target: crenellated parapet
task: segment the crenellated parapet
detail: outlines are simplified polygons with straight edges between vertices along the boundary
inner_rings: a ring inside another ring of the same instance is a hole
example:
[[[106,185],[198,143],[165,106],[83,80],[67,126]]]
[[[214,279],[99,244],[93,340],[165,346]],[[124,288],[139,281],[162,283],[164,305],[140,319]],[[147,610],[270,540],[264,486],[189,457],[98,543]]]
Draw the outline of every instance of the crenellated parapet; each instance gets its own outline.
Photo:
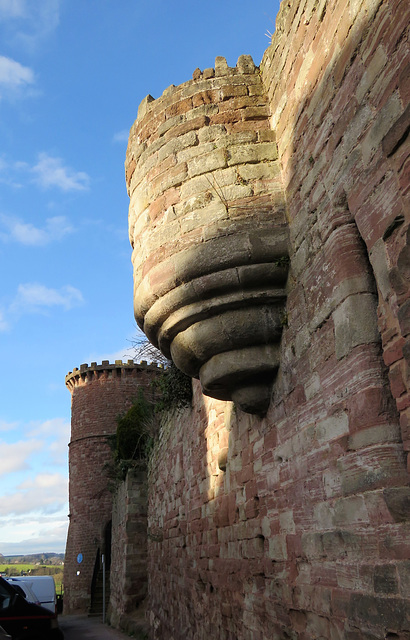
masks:
[[[137,363],[130,359],[126,363],[121,360],[115,360],[114,364],[106,360],[99,364],[92,362],[89,366],[87,363],[81,364],[79,368],[73,368],[73,371],[68,372],[65,378],[65,383],[71,394],[75,387],[91,382],[94,379],[98,379],[102,377],[109,378],[114,376],[121,377],[139,376],[143,372],[150,372],[157,373],[165,367],[161,364],[144,362]]]
[[[288,269],[288,231],[275,136],[269,125],[269,110],[260,75],[250,56],[241,56],[235,68],[229,68],[224,58],[216,58],[215,69],[196,70],[191,80],[177,87],[171,86],[155,101],[150,95],[141,102],[136,121],[131,129],[126,160],[126,178],[130,200],[129,227],[134,273],[134,306],[136,320],[151,342],[188,375],[199,378],[204,393],[218,399],[236,401],[245,411],[261,414],[266,412],[279,363],[279,346],[284,318]]]

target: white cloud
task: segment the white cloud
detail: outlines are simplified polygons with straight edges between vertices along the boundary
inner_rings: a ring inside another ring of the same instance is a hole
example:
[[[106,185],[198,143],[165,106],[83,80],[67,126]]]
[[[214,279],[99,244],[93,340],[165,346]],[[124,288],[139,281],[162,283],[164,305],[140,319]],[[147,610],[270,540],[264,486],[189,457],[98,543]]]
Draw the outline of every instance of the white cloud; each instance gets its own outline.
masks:
[[[11,239],[24,245],[29,246],[44,246],[56,240],[59,240],[73,230],[68,220],[63,216],[58,216],[46,219],[44,228],[39,228],[30,223],[25,222],[17,218],[0,214],[0,222],[7,229],[8,233],[0,235],[5,240]]]
[[[0,440],[0,450],[2,455],[0,474],[4,474],[0,486],[0,552],[7,555],[21,552],[64,551],[68,523],[67,516],[69,508],[68,503],[67,445],[70,428],[69,421],[63,418],[54,418],[39,422],[33,422],[19,426],[20,431],[24,431],[25,439],[11,444]],[[1,420],[0,427],[6,429],[16,426]],[[56,452],[62,457],[57,461]],[[60,445],[64,447],[64,452],[59,450]]]
[[[42,446],[41,442],[37,440],[20,441],[13,443],[7,443],[0,440],[1,459],[0,472],[0,476],[8,474],[12,472],[20,471],[29,468],[29,464],[27,460],[36,452],[40,450]],[[2,510],[0,506],[0,514]]]
[[[37,491],[41,492],[45,490],[53,489],[53,495],[61,495],[66,499],[67,491],[67,477],[57,473],[40,473],[32,479],[31,478],[21,483],[18,487],[19,490],[23,491]]]
[[[25,480],[12,490],[0,496],[0,552],[6,555],[22,552],[26,554],[47,551],[64,551],[68,525],[67,515],[69,510],[68,499],[68,477],[58,473],[39,473],[33,477]]]
[[[26,171],[24,170],[29,169],[29,166],[27,162],[23,161],[15,161],[13,167],[17,170],[21,170]]]
[[[46,37],[57,28],[59,24],[61,0],[25,0],[25,13],[27,29],[25,32],[22,31],[18,33],[16,39],[28,48],[34,48]]]
[[[14,188],[21,188],[22,184],[16,181],[14,174],[16,170],[21,171],[25,163],[15,163],[14,166],[7,162],[4,158],[0,158],[0,182]],[[1,95],[1,86],[0,88],[0,97]]]
[[[16,95],[20,95],[32,85],[34,84],[35,80],[33,71],[29,68],[10,58],[0,55],[0,99],[6,97],[12,97]]]
[[[129,131],[127,130],[123,130],[114,134],[113,138],[113,142],[115,143],[119,143],[128,142],[129,135]]]
[[[53,157],[45,153],[40,153],[37,164],[30,171],[35,175],[34,182],[41,187],[46,189],[56,187],[64,191],[80,191],[88,189],[90,180],[88,174],[84,172],[79,172],[65,166],[60,158]]]
[[[0,84],[8,85],[13,87],[30,84],[34,83],[34,73],[30,68],[22,65],[16,61],[4,56],[0,56]]]
[[[18,425],[18,422],[15,422],[11,423],[0,419],[0,432],[12,431],[15,430]]]
[[[68,423],[69,428],[67,435],[61,434],[59,438],[51,443],[48,448],[48,450],[50,453],[50,462],[60,466],[65,465],[67,466],[68,446],[70,438],[70,424]]]
[[[68,435],[70,431],[70,423],[63,418],[53,418],[36,425],[27,431],[27,437],[40,437],[57,436],[63,432]]]
[[[60,16],[60,8],[61,0],[0,0],[0,21],[4,24],[8,25],[10,34],[9,38],[19,45],[31,50],[37,47],[39,43],[53,31],[58,27]]]
[[[68,478],[59,473],[40,473],[33,478],[29,478],[16,487],[16,491],[12,493],[8,493],[0,496],[0,512],[3,518],[12,515],[27,514],[31,513],[54,514],[61,510],[67,501],[68,491]]]
[[[16,555],[49,552],[54,552],[59,553],[64,552],[67,535],[68,523],[68,504],[59,514],[40,517],[30,517],[25,514],[21,516],[11,519],[0,519],[1,524],[0,529],[0,552],[4,555]]]
[[[32,167],[25,161],[10,161],[0,157],[0,182],[4,183],[15,188],[21,188],[27,175],[32,176],[30,181],[43,189],[47,189],[56,188],[64,192],[79,191],[85,191],[89,189],[90,181],[90,177],[86,172],[73,170],[71,167],[65,165],[62,158],[52,156],[47,153],[43,152],[38,154],[37,161]],[[53,232],[57,231],[57,226],[62,218],[51,218],[46,222],[52,225],[56,222]],[[1,78],[0,80],[0,98],[1,96]]]
[[[56,464],[60,466],[67,465],[67,460],[68,444],[70,440],[71,428],[70,421],[63,418],[55,418],[46,421],[36,426],[27,432],[27,436],[31,438],[53,438],[47,448],[50,454],[49,459],[51,463]]]
[[[38,283],[26,283],[19,285],[17,294],[15,299],[11,306],[12,311],[36,313],[52,307],[58,306],[63,307],[66,311],[83,303],[83,297],[80,291],[71,285],[62,286],[59,290],[50,288]]]
[[[25,13],[25,0],[0,0],[0,20],[10,19],[24,17]]]
[[[42,284],[38,283],[23,283],[18,286],[17,292],[12,302],[5,311],[0,311],[0,332],[8,331],[11,327],[11,320],[18,318],[23,315],[28,314],[40,314],[47,315],[49,310],[56,307],[60,307],[67,311],[84,303],[84,299],[80,290],[70,285],[66,285],[58,289],[49,288]]]
[[[5,318],[4,314],[5,313],[0,310],[0,332],[3,332],[8,330],[9,328],[9,324]]]

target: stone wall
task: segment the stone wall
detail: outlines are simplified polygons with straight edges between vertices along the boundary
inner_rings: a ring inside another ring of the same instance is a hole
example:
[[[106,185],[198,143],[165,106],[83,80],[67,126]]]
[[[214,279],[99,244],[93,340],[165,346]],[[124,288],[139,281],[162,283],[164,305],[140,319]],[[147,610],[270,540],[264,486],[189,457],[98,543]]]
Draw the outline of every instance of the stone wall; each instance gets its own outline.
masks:
[[[110,605],[108,614],[112,625],[126,628],[130,618],[135,618],[139,607],[147,595],[148,570],[147,555],[147,476],[145,464],[141,463],[140,467],[128,472],[125,482],[119,486],[114,498],[112,524],[113,536],[111,553],[112,553],[110,581]]]
[[[285,638],[348,638],[352,640],[380,638],[408,637],[409,529],[404,500],[395,510],[390,497],[407,479],[397,426],[386,425],[392,443],[386,447],[364,441],[363,435],[349,435],[349,414],[342,409],[327,417],[305,419],[306,401],[298,412],[292,394],[288,403],[281,403],[262,421],[236,410],[234,405],[204,397],[196,383],[193,407],[173,416],[164,426],[150,467],[148,529],[149,620],[152,638],[232,638],[281,640]],[[368,433],[384,432],[381,425]]]
[[[134,250],[137,319],[154,343],[172,354],[192,344],[184,331],[209,312],[193,305],[201,299],[201,288],[189,293],[190,321],[181,304],[193,278],[203,278],[191,266],[205,265],[205,276],[214,273],[205,244],[219,237],[224,270],[243,268],[243,232],[246,227],[249,264],[258,265],[266,292],[266,264],[275,265],[275,257],[266,250],[262,269],[252,249],[258,237],[270,237],[284,211],[290,267],[286,287],[286,311],[277,345],[276,371],[265,417],[252,416],[203,383],[201,368],[216,344],[205,330],[197,332],[194,354],[201,366],[195,372],[209,398],[195,381],[192,407],[167,416],[148,469],[148,611],[151,639],[230,640],[342,640],[410,639],[410,615],[409,364],[410,353],[409,108],[409,3],[404,0],[282,0],[274,38],[261,63],[260,75],[243,56],[234,71],[218,58],[215,70],[195,71],[191,82],[167,90],[159,100],[145,99],[131,133],[126,166],[131,199],[130,232]],[[222,309],[215,326],[226,337],[233,325],[218,291],[213,308]],[[260,157],[254,149],[259,143],[272,151],[274,140],[278,156]],[[224,79],[231,86],[239,79],[235,91],[223,95]],[[233,280],[223,281],[222,294],[232,293]],[[238,262],[228,262],[238,237]],[[274,325],[267,325],[264,344],[270,344]],[[258,329],[260,323],[250,312],[250,324]],[[252,304],[246,290],[242,308]],[[260,110],[247,119],[247,108]],[[258,102],[250,105],[251,90]],[[248,346],[249,331],[241,334]],[[183,251],[192,251],[188,262]]]
[[[410,106],[409,42],[408,38],[409,2],[397,0],[371,0],[347,2],[321,0],[317,2],[282,2],[273,43],[265,53],[261,68],[271,110],[271,125],[276,131],[291,234],[293,287],[291,293],[295,315],[289,317],[289,328],[299,356],[307,354],[309,344],[318,344],[326,333],[334,335],[334,341],[329,346],[341,366],[351,359],[358,345],[381,343],[385,368],[382,373],[396,402],[405,450],[409,451],[410,401],[409,394],[410,324],[409,136]],[[362,430],[364,421],[377,424],[386,396],[369,386],[349,414],[357,432]]]
[[[107,468],[107,464],[112,463],[113,453],[107,438],[116,432],[117,425],[116,418],[126,412],[137,397],[139,388],[143,388],[149,397],[152,393],[151,382],[160,370],[155,365],[137,364],[130,360],[128,364],[117,361],[114,365],[106,361],[100,364],[83,365],[66,376],[66,384],[72,396],[71,417],[71,437],[69,447],[69,498],[70,518],[65,557],[64,576],[64,609],[66,613],[81,612],[88,613],[91,603],[93,581],[100,566],[101,553],[105,554],[109,566],[110,560],[110,549],[112,510],[112,496]]]

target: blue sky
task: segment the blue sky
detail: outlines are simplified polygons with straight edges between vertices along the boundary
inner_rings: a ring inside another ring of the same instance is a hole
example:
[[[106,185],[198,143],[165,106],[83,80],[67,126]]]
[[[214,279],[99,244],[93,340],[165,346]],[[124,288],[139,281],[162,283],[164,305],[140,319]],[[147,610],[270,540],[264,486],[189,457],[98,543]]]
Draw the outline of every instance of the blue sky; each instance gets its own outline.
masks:
[[[186,2],[159,0],[0,0],[0,347],[2,355],[0,374],[0,554],[64,552],[68,519],[68,447],[70,427],[70,395],[64,384],[65,374],[81,363],[132,357],[131,344],[137,333],[133,317],[131,253],[127,229],[128,201],[124,178],[124,163],[128,132],[136,116],[139,103],[148,93],[158,98],[167,86],[189,81],[195,68],[213,67],[216,56],[223,55],[233,67],[241,54],[250,54],[258,65],[269,42],[266,32],[273,32],[280,0]]]

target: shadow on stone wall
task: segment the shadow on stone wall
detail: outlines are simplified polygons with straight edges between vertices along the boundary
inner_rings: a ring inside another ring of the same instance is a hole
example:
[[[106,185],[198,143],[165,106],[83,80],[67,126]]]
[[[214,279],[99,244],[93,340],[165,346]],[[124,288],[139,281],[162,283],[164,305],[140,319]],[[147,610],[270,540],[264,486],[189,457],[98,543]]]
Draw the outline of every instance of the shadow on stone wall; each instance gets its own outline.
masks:
[[[409,18],[408,4],[390,1],[293,3],[283,1],[272,46],[266,53],[261,69],[278,146],[290,234],[291,270],[287,288],[287,315],[280,346],[280,366],[265,419],[247,415],[230,403],[203,397],[196,381],[192,410],[173,415],[165,425],[150,470],[149,533],[149,606],[152,637],[241,639],[328,638],[405,638],[408,633],[408,537],[408,522],[405,509],[409,494],[404,448],[408,443],[409,408],[405,374],[409,328],[402,310],[408,308],[408,270],[401,268],[408,253],[404,149],[409,145],[402,119],[405,112],[405,39],[401,37]],[[150,209],[143,192],[136,228],[153,222],[155,233],[161,233],[155,217],[164,214],[180,242],[176,201],[164,199],[158,210]],[[182,160],[168,173],[150,175],[158,181],[172,175],[171,196],[178,198],[174,188],[190,177]],[[201,122],[208,136],[219,122]],[[133,228],[134,252],[142,252]],[[181,117],[180,107],[168,115],[169,119]],[[131,162],[131,180],[139,179]],[[236,153],[241,154],[246,143],[243,138]],[[224,170],[227,157],[218,154]]]
[[[292,595],[288,601],[287,625],[302,633],[361,638],[366,630],[379,638],[390,632],[404,638],[409,625],[405,584],[408,520],[402,517],[410,498],[406,466],[409,390],[405,372],[410,363],[406,349],[410,331],[403,319],[409,296],[408,269],[403,268],[399,283],[394,282],[398,264],[404,265],[409,255],[408,182],[405,178],[409,152],[408,65],[408,42],[403,36],[410,16],[407,3],[389,1],[342,7],[342,3],[321,1],[300,11],[301,3],[283,2],[273,46],[266,52],[262,66],[272,111],[272,125],[276,130],[288,210],[291,245],[291,270],[287,306],[288,323],[282,339],[281,370],[268,419],[277,424],[279,475],[289,480],[279,488],[278,509],[292,505],[295,531],[302,543],[299,552],[292,551],[289,535],[287,539],[288,557],[293,559]]]

